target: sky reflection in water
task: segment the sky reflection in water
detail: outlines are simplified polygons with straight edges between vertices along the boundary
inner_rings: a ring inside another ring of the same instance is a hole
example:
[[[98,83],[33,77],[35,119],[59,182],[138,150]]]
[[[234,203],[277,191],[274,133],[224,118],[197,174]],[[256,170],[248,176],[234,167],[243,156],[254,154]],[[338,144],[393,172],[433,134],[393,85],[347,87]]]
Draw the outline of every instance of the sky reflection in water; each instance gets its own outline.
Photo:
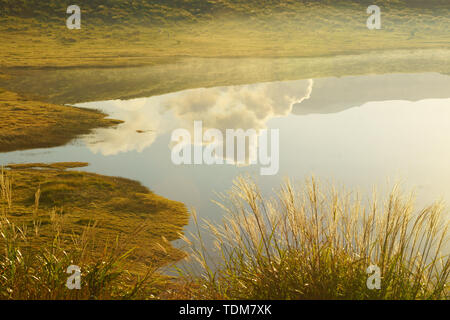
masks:
[[[239,174],[248,173],[256,178],[263,191],[268,194],[286,177],[302,181],[313,174],[327,181],[333,181],[350,189],[356,188],[367,195],[375,185],[382,192],[391,182],[402,181],[404,189],[417,191],[419,204],[423,204],[441,198],[450,203],[450,84],[450,77],[436,74],[419,75],[399,75],[369,76],[290,81],[204,89],[195,89],[163,95],[126,101],[111,101],[80,104],[79,106],[101,109],[114,118],[126,121],[116,129],[99,129],[69,145],[61,147],[0,154],[0,163],[75,161],[85,161],[91,164],[85,170],[103,174],[120,176],[138,180],[155,192],[169,198],[183,202],[190,208],[195,207],[201,217],[219,221],[223,212],[210,200],[217,199],[214,192],[223,192],[231,187],[233,179]],[[173,129],[180,128],[192,129],[194,120],[202,120],[205,128],[230,129],[280,129],[280,170],[276,176],[259,177],[259,166],[207,165],[174,166],[170,158],[170,136]]]

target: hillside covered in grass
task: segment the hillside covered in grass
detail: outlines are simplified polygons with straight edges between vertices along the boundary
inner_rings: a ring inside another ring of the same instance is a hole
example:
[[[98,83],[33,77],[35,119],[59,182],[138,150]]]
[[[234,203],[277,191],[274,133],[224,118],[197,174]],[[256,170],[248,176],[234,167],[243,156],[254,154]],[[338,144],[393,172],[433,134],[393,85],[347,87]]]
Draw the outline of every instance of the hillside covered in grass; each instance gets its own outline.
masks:
[[[212,1],[203,0],[191,1],[149,1],[145,0],[123,1],[78,1],[82,14],[81,30],[67,30],[65,23],[67,6],[73,3],[66,1],[51,1],[45,2],[28,0],[20,1],[0,0],[0,39],[3,49],[0,55],[0,66],[8,67],[27,66],[31,67],[56,66],[124,66],[167,63],[181,57],[305,57],[368,52],[372,50],[383,50],[429,48],[449,48],[450,4],[446,1],[437,0],[427,1],[282,1],[248,1],[234,0]],[[370,4],[378,4],[382,11],[382,30],[368,30],[366,26],[367,15],[366,10]]]
[[[138,21],[145,22],[149,25],[166,22],[181,21],[198,21],[204,19],[212,19],[223,16],[240,16],[245,17],[266,16],[274,14],[286,14],[299,9],[311,7],[315,5],[329,6],[333,5],[338,9],[362,6],[366,7],[372,4],[394,8],[409,8],[432,9],[436,10],[448,7],[448,1],[444,0],[347,0],[340,1],[326,0],[271,0],[267,1],[245,0],[80,0],[75,3],[81,7],[86,15],[104,22],[131,22]],[[46,19],[57,21],[61,20],[60,13],[74,2],[69,1],[51,0],[44,2],[37,0],[1,0],[0,4],[3,9],[1,15],[29,18]]]

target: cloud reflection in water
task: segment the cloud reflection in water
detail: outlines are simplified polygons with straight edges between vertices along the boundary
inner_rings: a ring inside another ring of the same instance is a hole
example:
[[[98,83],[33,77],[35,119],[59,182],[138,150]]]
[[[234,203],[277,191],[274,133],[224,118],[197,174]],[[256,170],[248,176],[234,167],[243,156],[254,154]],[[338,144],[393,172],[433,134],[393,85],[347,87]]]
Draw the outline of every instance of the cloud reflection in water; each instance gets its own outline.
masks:
[[[272,118],[286,116],[291,113],[293,105],[297,104],[310,97],[313,87],[313,80],[299,80],[294,81],[263,83],[238,86],[193,89],[159,96],[124,101],[120,100],[79,104],[80,107],[95,108],[100,109],[113,118],[125,121],[115,129],[107,128],[97,129],[90,135],[82,138],[92,152],[107,156],[125,152],[136,151],[141,152],[146,148],[152,145],[158,136],[179,128],[185,128],[192,131],[194,121],[201,120],[205,129],[216,128],[224,132],[228,129],[265,129],[268,121]]]

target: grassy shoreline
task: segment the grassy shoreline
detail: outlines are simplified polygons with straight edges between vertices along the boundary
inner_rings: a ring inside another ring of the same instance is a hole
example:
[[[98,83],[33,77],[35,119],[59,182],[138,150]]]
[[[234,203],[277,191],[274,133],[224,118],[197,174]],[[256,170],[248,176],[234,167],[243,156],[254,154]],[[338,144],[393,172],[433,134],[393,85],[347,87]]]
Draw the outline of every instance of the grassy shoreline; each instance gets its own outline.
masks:
[[[161,276],[157,268],[174,259],[168,239],[153,238],[154,245],[150,253],[159,256],[160,260],[144,263],[140,269],[135,266],[142,259],[133,249],[142,246],[128,241],[141,239],[142,233],[133,232],[131,237],[110,242],[96,240],[99,232],[106,229],[112,241],[119,230],[109,227],[105,219],[94,226],[88,222],[80,224],[74,210],[83,208],[93,195],[89,192],[76,207],[70,207],[70,194],[60,198],[46,192],[56,178],[62,193],[69,186],[73,186],[74,176],[82,176],[91,182],[82,186],[103,190],[102,184],[112,183],[110,179],[119,179],[121,196],[127,195],[126,185],[136,183],[123,179],[63,170],[69,163],[44,170],[26,169],[22,166],[12,170],[13,176],[26,185],[16,185],[14,189],[29,188],[28,196],[10,197],[11,172],[0,176],[1,188],[0,245],[3,249],[0,253],[0,299],[231,299],[339,299],[358,299],[445,300],[449,298],[450,259],[448,253],[448,222],[443,221],[444,208],[441,203],[434,203],[420,210],[415,210],[413,195],[403,194],[396,188],[380,202],[374,197],[365,205],[357,194],[329,186],[323,187],[313,178],[300,187],[286,182],[272,198],[263,198],[256,184],[243,176],[236,180],[232,190],[223,196],[219,203],[226,213],[222,225],[208,224],[189,240],[180,234],[191,250],[188,256],[196,262],[188,268],[177,268],[179,277]],[[81,290],[69,290],[65,287],[67,276],[65,270],[71,264],[82,266]],[[379,289],[373,290],[367,286],[371,265],[379,266],[381,281]],[[218,256],[211,260],[203,242],[206,231],[214,238]],[[40,192],[33,193],[28,182],[35,180],[37,170],[42,174]],[[107,195],[106,204],[117,203],[108,191],[101,191],[99,195]],[[108,215],[124,214],[129,204]],[[50,201],[57,200],[58,209],[51,209]],[[166,213],[163,218],[166,224],[169,217]],[[95,205],[98,214],[103,210]],[[75,226],[69,238],[68,231]],[[134,202],[134,207],[142,205],[138,202]],[[99,206],[103,200],[94,202]]]
[[[216,272],[209,267],[199,234],[199,247],[192,246],[194,258],[200,263],[202,277],[186,272],[174,281],[158,273],[158,268],[182,259],[186,255],[169,243],[180,238],[189,216],[184,205],[156,195],[135,181],[66,169],[85,166],[80,162],[54,164],[14,164],[1,174],[0,230],[0,299],[250,299],[448,299],[449,258],[433,251],[432,243],[448,244],[448,237],[438,223],[442,209],[437,203],[414,215],[412,203],[396,194],[391,195],[389,209],[364,213],[361,205],[335,193],[326,198],[314,184],[300,195],[286,184],[278,201],[264,200],[253,183],[241,180],[223,208],[232,216],[220,227],[208,225],[222,255]],[[66,4],[56,0],[45,1],[29,0],[18,3],[11,0],[0,0],[0,88],[0,121],[0,152],[59,146],[97,127],[111,127],[121,123],[98,111],[77,108],[59,104],[147,96],[192,88],[294,79],[369,73],[434,71],[450,74],[450,8],[448,1],[431,0],[421,6],[419,1],[270,1],[228,0],[218,1],[136,0],[129,4],[112,1],[79,0],[82,10],[82,30],[68,30],[65,26]],[[365,269],[373,261],[382,268],[384,286],[381,291],[367,292]],[[82,291],[68,291],[65,287],[66,269],[69,264],[79,264],[84,271]],[[369,4],[379,4],[382,9],[382,30],[371,31],[366,28],[366,9]],[[431,267],[423,256],[433,252]],[[425,247],[416,246],[416,239],[425,239]],[[378,219],[374,212],[389,214]],[[234,58],[246,60],[238,64]]]
[[[67,106],[51,104],[25,98],[15,93],[0,89],[0,109],[1,113],[0,118],[2,125],[0,129],[0,152],[9,152],[19,150],[54,147],[64,145],[73,139],[81,135],[89,133],[92,129],[100,127],[111,127],[121,123],[121,121],[112,119],[106,119],[107,115],[96,110],[91,110]]]
[[[183,227],[187,223],[189,214],[183,204],[160,197],[138,183],[127,179],[106,176],[65,169],[83,167],[87,163],[68,163],[40,164],[18,164],[9,166],[9,170],[1,170],[0,176],[0,300],[85,299],[150,299],[167,286],[170,277],[159,274],[159,268],[183,258],[185,253],[173,247],[169,241],[178,239]],[[69,290],[66,286],[68,276],[66,271],[71,264],[82,268],[82,290]]]
[[[449,222],[445,215],[449,212],[440,201],[422,208],[415,208],[413,194],[403,193],[396,185],[383,199],[378,199],[375,193],[367,198],[329,184],[322,184],[313,177],[301,184],[286,181],[268,197],[263,195],[255,182],[247,177],[239,177],[234,182],[232,189],[222,195],[218,203],[225,213],[224,219],[219,225],[206,222],[200,225],[194,213],[197,230],[190,239],[184,238],[190,246],[190,256],[194,264],[181,270],[182,279],[193,284],[188,294],[195,299],[308,300],[313,299],[350,300],[382,299],[393,300],[448,300],[450,296]],[[368,283],[374,267],[379,269],[380,282],[378,288],[370,288]],[[205,249],[204,239],[208,233],[215,244],[214,256]]]
[[[77,4],[82,8],[82,28],[78,30],[68,30],[65,25],[65,6],[57,1],[49,1],[42,10],[30,15],[29,8],[7,4],[9,0],[2,0],[5,10],[0,17],[0,41],[3,49],[0,53],[0,66],[5,68],[16,67],[40,68],[47,67],[113,67],[155,65],[167,63],[183,57],[223,58],[236,57],[246,58],[299,57],[316,57],[360,53],[372,51],[402,49],[450,48],[448,29],[450,25],[450,6],[444,1],[430,1],[425,5],[415,5],[410,1],[343,1],[336,3],[329,1],[283,1],[264,4],[260,2],[235,0],[186,2],[174,1],[134,1],[133,5],[112,1],[100,5],[91,1],[81,1]],[[382,30],[368,30],[366,26],[367,15],[366,10],[369,4],[378,4],[382,9]],[[41,2],[28,0],[28,7],[42,7]]]
[[[8,0],[1,0],[0,25],[0,87],[19,94],[0,105],[1,110],[12,130],[0,134],[1,146],[0,152],[63,145],[78,135],[86,133],[92,128],[113,125],[118,122],[102,119],[98,113],[43,104],[37,114],[39,119],[30,125],[10,120],[14,116],[9,105],[36,111],[41,101],[57,100],[60,104],[122,98],[128,98],[165,93],[192,87],[293,79],[289,64],[272,74],[260,74],[270,66],[263,63],[250,70],[225,66],[220,70],[230,70],[229,74],[213,76],[216,71],[207,69],[201,72],[190,67],[177,71],[178,63],[183,66],[185,58],[227,59],[231,57],[247,59],[290,58],[320,59],[328,57],[355,56],[370,53],[383,55],[391,51],[432,50],[450,50],[450,6],[445,1],[435,0],[422,5],[420,1],[343,1],[336,3],[329,1],[285,1],[266,3],[235,0],[186,2],[137,0],[130,4],[113,1],[102,3],[81,0],[78,4],[82,9],[82,30],[70,30],[65,27],[66,5],[57,0],[45,2],[28,0],[18,4]],[[98,72],[102,77],[94,74],[90,79],[81,71],[78,78],[76,68],[92,69],[95,74],[99,68],[150,67],[172,68],[172,64],[176,67],[170,72],[158,70],[156,79],[146,79],[145,75],[152,75],[153,69],[141,76],[136,73],[140,83],[132,75],[114,82],[111,77],[122,72]],[[354,69],[355,64],[344,64],[340,69],[331,62],[324,61],[325,67],[310,64],[293,66],[314,72],[306,72],[305,76],[322,76]],[[368,30],[366,26],[368,4],[378,4],[382,9],[382,30]],[[34,76],[37,70],[75,70],[75,80],[70,75],[49,83],[45,74]],[[375,58],[377,64],[370,67],[357,67],[355,72],[371,72],[382,67],[384,63]],[[61,110],[60,116],[49,121],[57,120],[61,125],[47,125],[42,118]],[[41,96],[41,98],[25,103],[19,95]],[[82,118],[82,123],[77,125],[71,119],[76,114]],[[37,126],[50,129],[51,134],[43,135]],[[449,72],[444,59],[442,71]],[[202,72],[213,73],[204,79]],[[61,129],[67,132],[66,136],[61,135]],[[13,129],[20,133],[10,135]],[[38,142],[33,135],[41,136]],[[144,88],[142,83],[151,84]]]
[[[256,83],[306,79],[392,73],[421,73],[436,72],[450,75],[450,50],[440,49],[428,49],[424,50],[400,50],[366,53],[362,54],[315,58],[239,58],[235,59],[213,58],[183,58],[177,62],[152,66],[121,68],[90,68],[36,69],[9,69],[10,80],[0,80],[0,86],[7,87],[10,91],[37,94],[47,102],[72,104],[96,101],[101,101],[121,99],[125,100],[159,95],[188,89],[240,85]]]
[[[87,226],[98,225],[95,229],[95,243],[92,248],[94,257],[99,255],[106,244],[114,245],[116,235],[126,240],[128,248],[135,248],[129,259],[132,272],[143,272],[148,265],[158,268],[181,259],[185,254],[171,245],[170,241],[178,239],[189,219],[189,213],[183,204],[156,195],[138,182],[118,177],[112,177],[70,169],[84,167],[87,163],[70,162],[66,163],[40,164],[41,163],[11,164],[5,168],[9,168],[1,172],[1,184],[2,198],[0,202],[2,216],[18,226],[33,230],[38,229],[36,236],[30,244],[35,247],[47,245],[55,235],[54,222],[58,220],[58,237],[67,242],[73,236],[79,236]]]

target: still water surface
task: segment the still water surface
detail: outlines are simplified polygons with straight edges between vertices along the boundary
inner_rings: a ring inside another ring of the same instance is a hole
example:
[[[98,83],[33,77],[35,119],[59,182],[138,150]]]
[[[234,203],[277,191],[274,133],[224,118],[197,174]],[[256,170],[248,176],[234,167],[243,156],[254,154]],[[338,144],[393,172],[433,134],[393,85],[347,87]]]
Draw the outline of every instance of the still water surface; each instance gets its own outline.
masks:
[[[432,73],[422,74],[402,74],[316,79],[185,90],[159,96],[129,100],[104,101],[81,104],[77,106],[102,110],[112,118],[124,120],[117,128],[100,129],[65,146],[0,154],[0,163],[79,161],[91,163],[85,170],[102,174],[120,176],[137,180],[158,194],[184,203],[190,208],[195,208],[199,216],[219,223],[223,213],[211,200],[217,199],[216,192],[223,192],[230,188],[235,177],[247,173],[255,177],[263,192],[269,194],[286,177],[302,181],[313,174],[321,179],[369,194],[375,185],[380,191],[399,180],[405,190],[416,190],[420,206],[441,198],[450,204],[450,76]],[[221,129],[279,129],[280,138],[279,173],[274,176],[259,176],[259,165],[250,166],[218,165],[174,165],[171,160],[170,140],[172,131],[177,128],[191,128],[194,120],[202,120],[205,127]],[[186,229],[192,232],[192,224]]]

